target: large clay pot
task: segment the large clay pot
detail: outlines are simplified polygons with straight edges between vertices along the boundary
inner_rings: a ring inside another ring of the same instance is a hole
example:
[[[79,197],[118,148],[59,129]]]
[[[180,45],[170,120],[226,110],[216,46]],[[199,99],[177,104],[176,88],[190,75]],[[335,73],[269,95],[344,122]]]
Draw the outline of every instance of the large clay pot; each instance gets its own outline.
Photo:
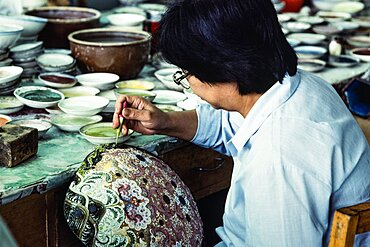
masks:
[[[142,150],[129,146],[109,144],[99,147],[85,158],[67,192],[64,207],[65,217],[73,233],[87,246],[201,246],[203,237],[202,222],[195,202],[188,188],[171,168],[158,158]]]
[[[44,29],[40,32],[39,36],[39,40],[44,41],[44,46],[48,48],[69,48],[69,43],[67,38],[70,33],[78,30],[97,27],[99,26],[99,19],[101,15],[99,11],[90,8],[72,7],[60,7],[57,6],[53,7],[42,7],[33,9],[25,13],[28,15],[36,16],[48,19],[48,21]]]
[[[76,59],[79,67],[83,72],[109,72],[119,75],[121,80],[135,78],[139,73],[147,62],[150,50],[150,43],[151,37],[149,33],[142,31],[132,31],[117,29],[100,28],[98,29],[90,29],[77,31],[69,35],[70,47],[73,55]]]

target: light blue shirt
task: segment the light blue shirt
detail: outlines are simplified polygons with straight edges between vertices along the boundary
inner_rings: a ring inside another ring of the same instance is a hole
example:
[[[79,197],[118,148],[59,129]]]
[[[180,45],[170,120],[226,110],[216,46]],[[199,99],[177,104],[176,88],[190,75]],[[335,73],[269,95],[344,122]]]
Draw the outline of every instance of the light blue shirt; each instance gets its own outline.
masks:
[[[316,76],[299,70],[293,78],[287,75],[282,83],[277,83],[262,95],[244,119],[239,113],[213,109],[209,104],[202,104],[197,108],[198,122],[198,130],[192,141],[198,145],[211,148],[233,157],[234,165],[229,192],[226,200],[223,225],[215,230],[222,240],[219,246],[250,246],[254,247],[265,246],[293,247],[300,246],[322,246],[328,243],[330,232],[330,226],[335,209],[370,200],[370,148],[363,133],[342,100],[329,83]]]

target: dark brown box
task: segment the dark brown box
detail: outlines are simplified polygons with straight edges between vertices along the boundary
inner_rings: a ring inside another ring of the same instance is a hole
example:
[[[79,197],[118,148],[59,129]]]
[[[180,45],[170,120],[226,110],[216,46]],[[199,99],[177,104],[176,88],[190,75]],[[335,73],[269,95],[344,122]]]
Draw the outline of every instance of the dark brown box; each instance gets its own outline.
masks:
[[[0,127],[0,166],[14,167],[30,157],[36,154],[38,149],[38,130],[34,128],[25,127],[11,124],[7,124],[4,126]]]

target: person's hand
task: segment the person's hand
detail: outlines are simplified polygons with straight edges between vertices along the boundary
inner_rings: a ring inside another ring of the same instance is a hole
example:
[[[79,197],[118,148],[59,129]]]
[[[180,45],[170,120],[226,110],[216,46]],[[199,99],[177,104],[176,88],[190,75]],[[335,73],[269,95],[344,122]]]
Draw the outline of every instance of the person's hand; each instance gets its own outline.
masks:
[[[122,135],[128,135],[128,129],[131,129],[137,132],[144,134],[155,134],[166,128],[166,124],[169,120],[168,114],[160,110],[148,101],[141,97],[137,96],[133,96],[121,95],[117,100],[115,106],[115,112],[113,118],[113,128],[119,127],[119,116],[121,113],[124,119],[122,130]],[[127,107],[123,110],[123,104],[126,100]]]

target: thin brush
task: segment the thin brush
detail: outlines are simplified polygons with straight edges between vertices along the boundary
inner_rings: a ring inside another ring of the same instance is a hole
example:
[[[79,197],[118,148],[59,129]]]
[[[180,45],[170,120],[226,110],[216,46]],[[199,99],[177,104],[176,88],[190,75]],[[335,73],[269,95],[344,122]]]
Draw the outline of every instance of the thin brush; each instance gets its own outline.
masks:
[[[118,130],[117,128],[116,136],[116,140],[115,144],[117,145],[118,143],[118,139],[120,134],[122,130],[122,127],[124,122],[124,118],[122,114],[119,114],[119,122],[120,122]],[[127,106],[127,102],[125,100],[123,103],[123,108],[124,110]]]

